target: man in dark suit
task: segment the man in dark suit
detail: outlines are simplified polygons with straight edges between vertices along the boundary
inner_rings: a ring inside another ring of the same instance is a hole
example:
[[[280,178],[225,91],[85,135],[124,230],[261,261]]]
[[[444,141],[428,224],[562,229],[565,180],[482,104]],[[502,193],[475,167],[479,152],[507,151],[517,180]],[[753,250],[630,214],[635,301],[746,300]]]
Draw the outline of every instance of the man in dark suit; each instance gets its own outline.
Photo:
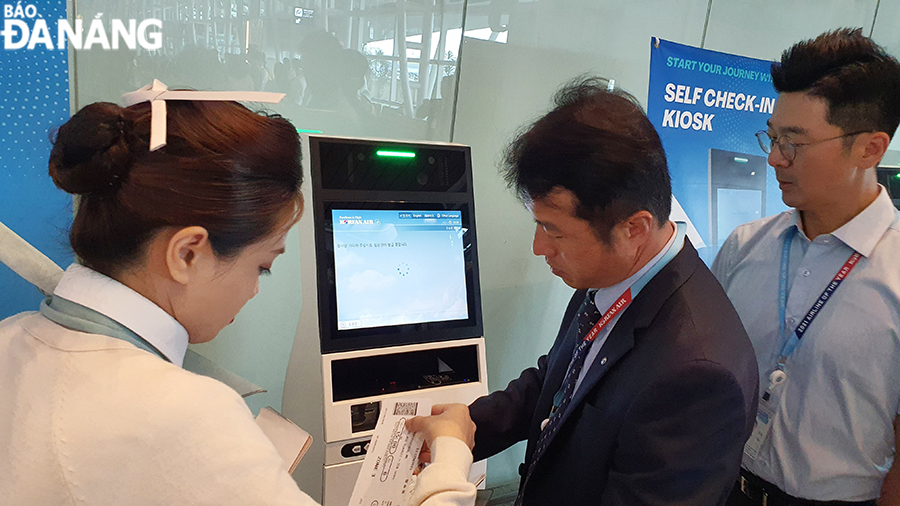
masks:
[[[608,91],[606,81],[582,78],[561,89],[556,98],[556,107],[513,142],[506,152],[506,178],[536,219],[533,253],[544,256],[553,273],[575,289],[552,349],[505,389],[476,400],[469,409],[476,426],[475,460],[495,454],[522,440],[528,440],[517,505],[723,505],[738,473],[743,445],[750,433],[756,412],[758,382],[755,356],[741,322],[723,290],[674,223],[670,221],[671,189],[665,156],[659,137],[635,99],[623,91]]]

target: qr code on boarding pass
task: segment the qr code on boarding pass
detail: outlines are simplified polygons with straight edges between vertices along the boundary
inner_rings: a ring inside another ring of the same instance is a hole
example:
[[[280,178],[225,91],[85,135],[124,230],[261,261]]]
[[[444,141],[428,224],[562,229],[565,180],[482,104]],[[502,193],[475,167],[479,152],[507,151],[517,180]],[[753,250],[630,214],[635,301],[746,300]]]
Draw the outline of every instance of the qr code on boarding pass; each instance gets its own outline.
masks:
[[[417,412],[417,402],[397,402],[395,405],[393,415],[398,416],[415,416]]]

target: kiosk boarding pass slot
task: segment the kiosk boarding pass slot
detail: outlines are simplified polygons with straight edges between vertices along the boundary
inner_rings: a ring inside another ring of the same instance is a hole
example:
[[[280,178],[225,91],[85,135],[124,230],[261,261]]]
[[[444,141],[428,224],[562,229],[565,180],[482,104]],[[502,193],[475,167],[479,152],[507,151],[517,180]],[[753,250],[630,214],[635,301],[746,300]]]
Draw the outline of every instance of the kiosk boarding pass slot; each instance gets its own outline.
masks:
[[[381,401],[370,402],[352,405],[350,406],[351,420],[351,431],[354,433],[372,430],[375,429],[379,417]]]

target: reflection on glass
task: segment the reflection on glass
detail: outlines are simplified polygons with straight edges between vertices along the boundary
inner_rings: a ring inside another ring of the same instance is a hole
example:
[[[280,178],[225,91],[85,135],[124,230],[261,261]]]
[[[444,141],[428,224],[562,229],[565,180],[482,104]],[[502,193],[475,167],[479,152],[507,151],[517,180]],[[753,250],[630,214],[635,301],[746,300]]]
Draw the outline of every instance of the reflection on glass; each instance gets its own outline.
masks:
[[[97,100],[118,101],[121,95],[158,78],[172,88],[276,91],[287,94],[285,100],[269,109],[290,118],[299,129],[341,135],[424,140],[450,140],[453,103],[462,32],[464,0],[300,0],[290,3],[274,0],[132,0],[79,0],[69,17],[85,19],[162,20],[163,47],[158,50],[78,51],[74,59],[78,107]],[[471,19],[485,20],[474,24],[465,35],[505,42],[507,15],[499,21],[469,14]],[[494,2],[481,1],[469,4],[478,13]],[[504,25],[499,32],[485,25],[490,21]]]

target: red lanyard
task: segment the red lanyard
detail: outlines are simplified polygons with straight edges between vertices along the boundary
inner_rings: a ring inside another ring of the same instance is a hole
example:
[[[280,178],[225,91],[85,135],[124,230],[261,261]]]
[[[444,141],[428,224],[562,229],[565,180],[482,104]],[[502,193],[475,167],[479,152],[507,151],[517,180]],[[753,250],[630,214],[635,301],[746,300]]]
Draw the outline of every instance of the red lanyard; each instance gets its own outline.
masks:
[[[600,319],[584,338],[585,342],[592,342],[600,332],[617,314],[627,308],[632,301],[634,295],[638,294],[649,281],[680,252],[684,243],[684,239],[686,232],[686,225],[683,223],[676,223],[676,229],[674,235],[674,240],[660,259],[646,272],[638,279],[611,305]]]
[[[631,287],[629,287],[603,315],[600,319],[584,338],[584,341],[592,342],[600,332],[614,317],[618,313],[628,307],[632,301]]]

